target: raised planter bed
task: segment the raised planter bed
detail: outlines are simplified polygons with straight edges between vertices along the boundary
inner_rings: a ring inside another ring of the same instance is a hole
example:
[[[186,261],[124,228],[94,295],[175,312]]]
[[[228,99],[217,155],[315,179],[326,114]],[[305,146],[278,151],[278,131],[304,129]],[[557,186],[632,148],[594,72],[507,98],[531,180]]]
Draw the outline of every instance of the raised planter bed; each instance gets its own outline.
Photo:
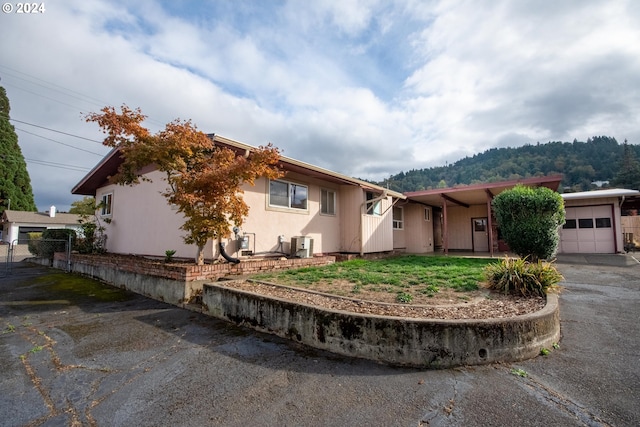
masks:
[[[214,317],[293,340],[312,347],[348,356],[367,359],[395,365],[412,366],[428,368],[443,368],[499,362],[512,362],[532,358],[539,354],[542,347],[550,348],[560,337],[559,314],[557,295],[548,295],[546,306],[538,312],[504,319],[472,320],[454,320],[422,319],[368,315],[329,309],[267,296],[235,288],[225,281],[213,284],[205,284],[203,288],[203,312]]]

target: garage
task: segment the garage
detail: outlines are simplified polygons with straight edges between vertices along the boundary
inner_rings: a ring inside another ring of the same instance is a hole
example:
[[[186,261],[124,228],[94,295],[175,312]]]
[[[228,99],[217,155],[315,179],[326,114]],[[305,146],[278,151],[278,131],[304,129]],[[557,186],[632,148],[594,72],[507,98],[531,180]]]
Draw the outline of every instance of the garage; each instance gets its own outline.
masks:
[[[614,206],[611,204],[573,207],[566,207],[566,222],[563,227],[560,234],[560,251],[564,253],[616,253],[616,234],[614,224]]]

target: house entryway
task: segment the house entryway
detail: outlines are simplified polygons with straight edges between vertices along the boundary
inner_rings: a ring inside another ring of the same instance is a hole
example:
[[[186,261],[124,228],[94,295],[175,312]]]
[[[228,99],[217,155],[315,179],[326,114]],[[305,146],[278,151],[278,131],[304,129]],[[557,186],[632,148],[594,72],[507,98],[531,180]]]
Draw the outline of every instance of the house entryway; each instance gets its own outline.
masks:
[[[472,218],[473,251],[476,252],[489,252],[488,229],[488,221],[486,217],[482,218]]]

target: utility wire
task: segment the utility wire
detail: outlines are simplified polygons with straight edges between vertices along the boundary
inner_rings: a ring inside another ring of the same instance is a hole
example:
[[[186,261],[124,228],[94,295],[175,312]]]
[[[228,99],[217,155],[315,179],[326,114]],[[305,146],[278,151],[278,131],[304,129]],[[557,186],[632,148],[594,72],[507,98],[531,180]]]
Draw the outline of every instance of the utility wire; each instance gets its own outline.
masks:
[[[68,136],[74,137],[80,139],[86,140],[92,142],[99,143],[97,144],[102,144],[102,142],[88,138],[68,133],[61,131],[56,130],[42,126],[26,122],[11,118],[9,118],[9,120],[15,122],[47,130],[53,132],[62,134]]]
[[[105,155],[98,153],[92,151],[77,147],[58,141],[27,131],[23,129],[17,128],[15,128],[16,130],[44,139],[51,141],[58,144],[62,145],[81,151],[96,155],[102,157]]]
[[[28,163],[34,163],[40,165],[47,166],[75,171],[84,172],[90,171],[92,169],[88,168],[79,166],[63,164],[61,163],[52,162],[41,160],[25,158]]]
[[[90,97],[81,93],[47,81],[12,68],[1,64],[0,67],[28,77],[35,80],[45,83],[46,84],[37,83],[6,71],[4,73],[21,80],[44,88],[62,93],[62,94],[85,102],[92,103],[98,106],[102,106],[106,104],[104,101]],[[64,92],[66,91],[79,96],[74,96]],[[45,85],[53,86],[52,88]]]
[[[44,85],[15,75],[15,74],[6,71],[2,71],[9,76],[50,90],[56,91],[66,96],[77,99],[83,102],[89,103],[98,106],[102,108],[106,105],[116,105],[87,95],[77,91],[47,81],[12,68],[2,64],[0,64],[0,68],[13,71],[14,72],[44,83],[53,87],[48,87]],[[77,110],[82,114],[82,109],[53,98],[48,97],[40,93],[35,92],[10,84],[9,85],[18,89],[50,100]],[[159,126],[163,126],[163,123],[147,116],[146,121]],[[70,93],[81,96],[80,97],[68,94]],[[6,81],[1,84],[6,84]]]
[[[0,159],[4,160],[8,160],[33,163],[40,165],[48,166],[65,169],[77,171],[83,171],[85,172],[90,170],[90,168],[79,166],[53,162],[43,160],[33,159],[26,158],[13,155],[0,154]]]

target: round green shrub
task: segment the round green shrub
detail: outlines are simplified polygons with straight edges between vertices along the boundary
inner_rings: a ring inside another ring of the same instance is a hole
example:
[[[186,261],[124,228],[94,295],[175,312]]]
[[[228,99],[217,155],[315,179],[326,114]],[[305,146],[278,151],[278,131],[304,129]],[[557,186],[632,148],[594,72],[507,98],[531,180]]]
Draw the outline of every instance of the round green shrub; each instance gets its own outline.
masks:
[[[565,221],[565,213],[563,200],[560,194],[545,187],[531,188],[522,185],[518,185],[512,189],[503,191],[494,198],[492,203],[499,228],[504,239],[513,252],[534,262],[540,259],[549,259],[555,255],[559,241],[558,229]]]

